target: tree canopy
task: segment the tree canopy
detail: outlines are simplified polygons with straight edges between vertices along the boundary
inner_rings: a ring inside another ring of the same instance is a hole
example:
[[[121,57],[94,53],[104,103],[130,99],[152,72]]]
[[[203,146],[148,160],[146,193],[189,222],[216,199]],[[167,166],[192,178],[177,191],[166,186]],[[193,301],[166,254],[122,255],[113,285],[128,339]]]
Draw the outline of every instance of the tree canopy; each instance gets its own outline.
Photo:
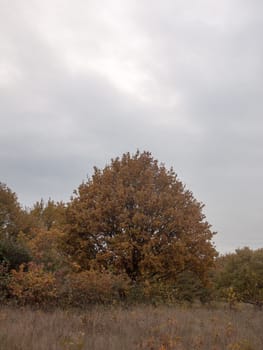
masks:
[[[252,250],[247,247],[241,249],[237,249],[235,253],[229,254],[218,259],[219,266],[217,276],[217,289],[226,294],[230,289],[234,292],[237,299],[246,303],[254,304],[262,307],[263,303],[263,249]]]
[[[16,236],[23,227],[24,226],[23,217],[23,212],[18,202],[17,197],[15,193],[11,191],[11,189],[4,184],[0,182],[0,236]]]
[[[196,274],[200,279],[204,280],[207,271],[213,263],[216,255],[216,251],[212,243],[213,233],[202,211],[203,205],[195,199],[192,193],[178,179],[173,169],[167,170],[163,164],[159,164],[148,151],[142,153],[138,151],[133,155],[126,153],[120,158],[112,159],[110,164],[103,169],[94,168],[94,174],[88,181],[80,185],[68,207],[67,216],[68,223],[67,242],[67,249],[73,260],[77,262],[82,269],[89,269],[95,266],[100,268],[118,272],[125,272],[131,280],[136,281],[142,279],[167,281],[176,279],[182,272],[190,271]]]
[[[7,264],[9,269],[18,267],[21,263],[30,261],[30,254],[27,248],[17,240],[17,238],[20,232],[24,231],[26,232],[29,228],[29,224],[26,212],[23,210],[18,202],[16,194],[6,185],[0,182],[0,265],[3,263]]]

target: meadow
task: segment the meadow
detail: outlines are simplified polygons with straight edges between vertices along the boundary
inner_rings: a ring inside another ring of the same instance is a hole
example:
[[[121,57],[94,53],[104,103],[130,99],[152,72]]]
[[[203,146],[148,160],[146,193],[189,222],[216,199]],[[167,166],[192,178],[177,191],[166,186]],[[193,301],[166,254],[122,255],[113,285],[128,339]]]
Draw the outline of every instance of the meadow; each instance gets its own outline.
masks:
[[[263,313],[250,307],[243,305],[239,306],[237,310],[229,310],[226,305],[212,307],[162,306],[104,307],[100,306],[91,308],[84,311],[79,309],[43,311],[26,308],[17,308],[2,306],[0,310],[0,350],[120,350],[139,349],[162,350],[224,350],[263,350],[263,334],[262,330],[263,318]]]

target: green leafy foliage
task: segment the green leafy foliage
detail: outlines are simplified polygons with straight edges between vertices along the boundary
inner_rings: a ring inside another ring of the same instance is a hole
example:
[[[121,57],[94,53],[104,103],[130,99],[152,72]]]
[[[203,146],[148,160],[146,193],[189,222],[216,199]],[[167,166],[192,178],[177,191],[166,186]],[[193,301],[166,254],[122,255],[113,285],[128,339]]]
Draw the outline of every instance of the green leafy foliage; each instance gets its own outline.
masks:
[[[220,269],[217,275],[217,288],[221,290],[221,293],[229,294],[227,291],[231,290],[235,295],[238,300],[260,306],[261,307],[263,303],[263,249],[252,250],[247,247],[241,249],[237,249],[236,253],[227,255],[219,259]]]
[[[1,239],[0,240],[0,264],[4,264],[8,267],[9,271],[11,269],[17,269],[22,263],[26,263],[30,261],[32,259],[31,256],[29,248],[24,244],[17,239],[13,238],[6,237]]]
[[[16,237],[20,231],[24,231],[24,232],[28,230],[28,224],[27,215],[26,211],[22,210],[18,202],[16,194],[9,188],[4,184],[0,182],[0,238],[7,237]]]

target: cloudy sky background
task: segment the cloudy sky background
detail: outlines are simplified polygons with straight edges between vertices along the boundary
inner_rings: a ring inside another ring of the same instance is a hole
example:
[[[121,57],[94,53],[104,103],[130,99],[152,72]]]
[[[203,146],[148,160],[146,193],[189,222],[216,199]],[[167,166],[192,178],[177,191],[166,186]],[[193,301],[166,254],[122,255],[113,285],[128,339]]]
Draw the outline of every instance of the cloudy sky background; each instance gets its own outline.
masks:
[[[91,174],[94,165],[102,167],[111,159],[128,151],[147,150],[168,167],[173,166],[179,177],[194,194],[197,199],[206,205],[205,213],[217,234],[215,241],[219,252],[227,252],[246,245],[254,248],[263,247],[262,223],[263,171],[263,90],[262,86],[263,70],[263,2],[254,0],[198,0],[177,1],[173,0],[103,0],[99,1],[61,0],[0,0],[0,180],[16,192],[22,205],[30,206],[41,198],[67,201],[76,187]]]

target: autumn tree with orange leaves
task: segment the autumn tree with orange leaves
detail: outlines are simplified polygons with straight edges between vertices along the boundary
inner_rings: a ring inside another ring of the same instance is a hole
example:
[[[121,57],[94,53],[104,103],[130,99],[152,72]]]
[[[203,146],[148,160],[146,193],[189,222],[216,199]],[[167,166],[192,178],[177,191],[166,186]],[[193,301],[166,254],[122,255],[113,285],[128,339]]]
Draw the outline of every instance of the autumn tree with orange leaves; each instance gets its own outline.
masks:
[[[175,281],[179,275],[188,271],[196,275],[201,281],[205,281],[208,269],[212,266],[217,253],[212,242],[213,233],[202,211],[203,205],[195,199],[193,195],[178,179],[173,169],[167,170],[163,164],[159,164],[148,151],[142,153],[138,151],[133,155],[126,153],[120,158],[113,159],[103,170],[94,167],[94,175],[86,182],[80,185],[68,207],[67,214],[68,229],[66,234],[67,252],[73,261],[83,270],[97,269],[102,270],[108,270],[114,273],[125,273],[134,283],[142,281]]]

